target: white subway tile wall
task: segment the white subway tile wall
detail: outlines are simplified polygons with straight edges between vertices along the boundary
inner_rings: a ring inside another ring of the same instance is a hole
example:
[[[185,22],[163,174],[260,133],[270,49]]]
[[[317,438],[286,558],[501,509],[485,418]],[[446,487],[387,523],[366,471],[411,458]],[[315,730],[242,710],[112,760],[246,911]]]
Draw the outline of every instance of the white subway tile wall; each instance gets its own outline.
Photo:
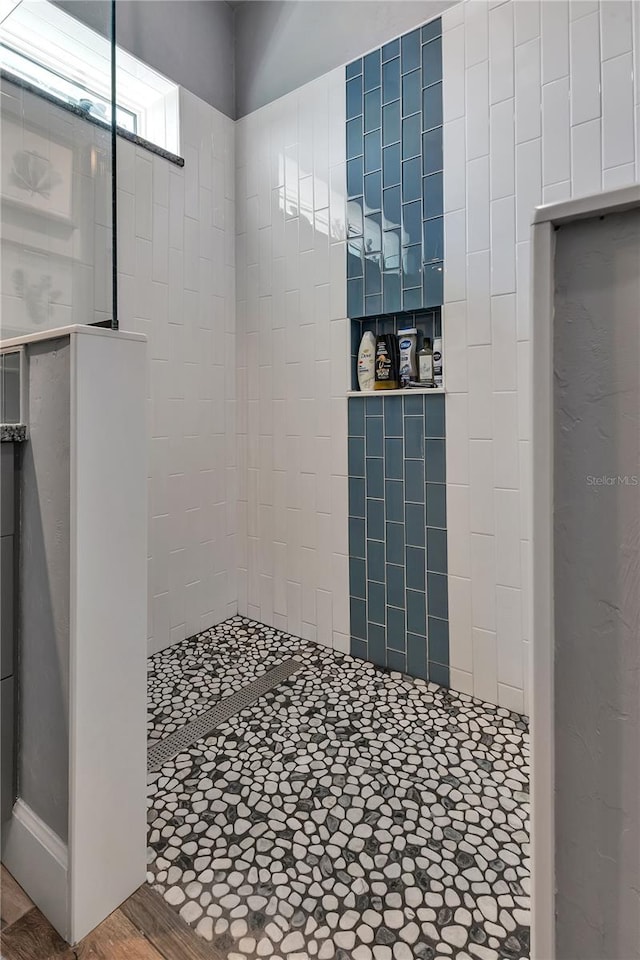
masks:
[[[235,415],[236,368],[235,269],[235,171],[234,122],[188,92],[181,89],[180,116],[185,168],[180,168],[120,138],[117,145],[120,327],[148,335],[149,475],[149,594],[148,647],[151,654],[198,632],[237,612],[236,564],[236,495],[243,473],[236,468]]]
[[[443,319],[447,397],[448,542],[450,582],[450,654],[452,686],[516,710],[528,711],[528,667],[530,628],[530,349],[530,221],[536,204],[589,194],[640,180],[640,4],[622,0],[511,0],[497,5],[479,0],[466,0],[442,15],[444,36],[455,32],[452,61],[444,60],[444,89],[452,81],[447,72],[464,57],[466,102],[461,113],[459,77],[454,78],[456,94],[451,115],[446,112],[451,101],[445,97],[444,151],[446,218],[454,218],[466,205],[466,301],[460,285],[447,283]],[[458,232],[445,231],[445,262],[450,266],[448,240],[453,239],[456,262],[460,257]],[[455,317],[454,349],[447,351],[448,315]],[[459,152],[465,145],[466,173]],[[459,35],[462,10],[465,38]]]
[[[346,316],[344,70],[338,69],[235,123],[184,91],[180,91],[184,170],[122,140],[118,150],[121,326],[149,336],[149,650],[156,651],[239,611],[343,651],[349,644],[347,425],[350,344]],[[501,3],[466,0],[443,14],[445,111],[445,361],[447,373],[447,455],[451,686],[517,710],[528,710],[530,534],[530,219],[535,205],[640,181],[640,5],[623,0],[511,0]]]
[[[238,466],[248,477],[238,487],[239,611],[263,622],[345,652],[349,649],[349,614],[347,439],[347,399],[350,355],[349,328],[346,316],[345,185],[345,70],[338,69],[241,119],[236,125],[237,173],[237,282]]]

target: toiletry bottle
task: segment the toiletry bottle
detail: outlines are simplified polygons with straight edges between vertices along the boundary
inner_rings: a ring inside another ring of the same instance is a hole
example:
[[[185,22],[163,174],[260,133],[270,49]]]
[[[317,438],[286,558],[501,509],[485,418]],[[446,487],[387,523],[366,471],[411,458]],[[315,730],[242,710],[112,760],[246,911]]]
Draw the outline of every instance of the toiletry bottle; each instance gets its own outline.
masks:
[[[363,335],[360,343],[357,360],[357,373],[359,389],[363,392],[373,391],[375,382],[375,362],[376,338],[372,331],[366,331]]]
[[[433,360],[433,352],[430,338],[425,337],[422,348],[418,355],[418,363],[419,381],[422,386],[427,387],[434,387]]]
[[[409,387],[411,383],[417,380],[416,348],[417,348],[417,327],[398,330],[398,343],[400,359],[399,368],[399,372],[400,386],[404,388]]]
[[[398,361],[397,338],[391,333],[377,336],[376,345],[375,378],[375,390],[381,390],[398,389]]]
[[[433,363],[434,385],[437,388],[442,388],[443,384],[443,368],[442,345],[442,339],[438,337],[433,340]]]

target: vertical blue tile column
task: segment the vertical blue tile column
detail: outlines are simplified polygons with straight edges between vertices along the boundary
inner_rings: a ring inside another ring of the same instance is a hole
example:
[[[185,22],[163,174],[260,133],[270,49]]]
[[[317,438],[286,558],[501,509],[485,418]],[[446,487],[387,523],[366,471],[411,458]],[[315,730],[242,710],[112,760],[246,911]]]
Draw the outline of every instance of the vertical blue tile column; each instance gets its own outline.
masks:
[[[448,595],[447,574],[444,395],[420,395],[412,396],[372,396],[349,399],[349,504],[351,653],[385,667],[448,686],[449,679]]]
[[[421,309],[442,304],[443,256],[443,143],[441,19],[437,19],[350,63],[346,68],[347,224],[347,316],[354,318]]]

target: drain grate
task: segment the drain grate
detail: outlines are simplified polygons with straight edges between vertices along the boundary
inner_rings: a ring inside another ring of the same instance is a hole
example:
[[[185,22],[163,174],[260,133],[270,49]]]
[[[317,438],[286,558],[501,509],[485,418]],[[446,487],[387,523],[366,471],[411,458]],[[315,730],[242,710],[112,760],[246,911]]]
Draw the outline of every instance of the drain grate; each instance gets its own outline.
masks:
[[[186,750],[196,742],[210,734],[216,727],[253,703],[303,667],[302,663],[291,657],[270,670],[265,674],[224,699],[162,740],[148,742],[147,767],[148,772],[156,772],[167,762]]]

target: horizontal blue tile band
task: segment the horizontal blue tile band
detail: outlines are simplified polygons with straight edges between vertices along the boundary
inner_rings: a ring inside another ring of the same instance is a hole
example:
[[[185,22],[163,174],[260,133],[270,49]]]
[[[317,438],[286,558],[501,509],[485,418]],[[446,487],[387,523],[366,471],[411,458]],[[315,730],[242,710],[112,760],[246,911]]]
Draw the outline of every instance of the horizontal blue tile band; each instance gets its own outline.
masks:
[[[383,667],[444,684],[449,683],[449,644],[445,461],[445,396],[420,394],[412,396],[387,395],[348,400],[349,464],[365,475],[349,475],[349,520],[351,653],[365,658]]]

